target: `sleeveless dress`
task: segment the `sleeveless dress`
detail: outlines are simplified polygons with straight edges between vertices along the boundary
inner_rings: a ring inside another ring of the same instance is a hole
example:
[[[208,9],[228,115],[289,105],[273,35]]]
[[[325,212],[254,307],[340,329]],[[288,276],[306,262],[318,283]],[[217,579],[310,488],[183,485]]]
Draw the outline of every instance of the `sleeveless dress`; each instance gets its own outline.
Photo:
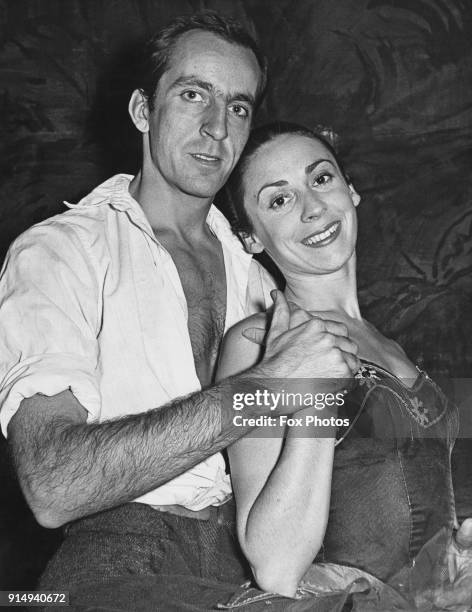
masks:
[[[356,377],[359,383],[345,397],[345,403],[339,412],[339,417],[348,417],[350,426],[338,431],[335,453],[329,518],[323,546],[315,562],[328,562],[351,566],[364,570],[385,582],[403,567],[412,563],[422,546],[442,528],[452,529],[455,515],[450,456],[458,426],[457,410],[439,388],[423,371],[419,370],[416,380],[401,380],[378,365],[364,361]]]
[[[345,403],[338,411],[338,417],[349,419],[349,426],[338,430],[334,460],[329,518],[322,549],[300,583],[295,600],[262,591],[250,582],[239,588],[227,602],[217,605],[221,609],[255,612],[265,610],[269,604],[272,612],[343,612],[348,609],[355,612],[430,611],[434,607],[421,599],[431,586],[439,586],[434,570],[443,559],[454,524],[455,513],[450,456],[458,428],[457,409],[428,375],[419,369],[416,380],[400,379],[376,364],[364,360],[356,376],[357,384],[345,397]]]

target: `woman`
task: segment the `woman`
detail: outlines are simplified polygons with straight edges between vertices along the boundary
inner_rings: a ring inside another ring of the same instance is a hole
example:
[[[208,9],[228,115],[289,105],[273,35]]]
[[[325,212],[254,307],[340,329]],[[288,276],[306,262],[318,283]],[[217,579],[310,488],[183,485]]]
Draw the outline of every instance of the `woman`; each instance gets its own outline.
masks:
[[[456,413],[435,383],[412,363],[398,344],[387,338],[360,316],[356,284],[357,193],[347,178],[330,144],[324,138],[301,126],[278,123],[254,131],[228,186],[234,226],[250,253],[266,251],[286,278],[285,298],[291,303],[293,326],[310,315],[343,323],[357,346],[362,365],[354,388],[345,396],[336,416],[348,419],[349,425],[335,432],[308,427],[302,436],[299,429],[279,424],[268,433],[256,430],[230,447],[229,454],[233,486],[236,499],[238,535],[260,589],[292,597],[313,560],[361,569],[386,582],[406,566],[412,565],[422,546],[443,527],[451,532],[455,519],[450,466],[450,453],[456,430]],[[247,328],[267,328],[268,313],[240,322],[225,338],[219,369],[220,379],[244,371],[259,361],[263,348],[242,335]],[[321,414],[311,405],[294,415],[303,419]]]

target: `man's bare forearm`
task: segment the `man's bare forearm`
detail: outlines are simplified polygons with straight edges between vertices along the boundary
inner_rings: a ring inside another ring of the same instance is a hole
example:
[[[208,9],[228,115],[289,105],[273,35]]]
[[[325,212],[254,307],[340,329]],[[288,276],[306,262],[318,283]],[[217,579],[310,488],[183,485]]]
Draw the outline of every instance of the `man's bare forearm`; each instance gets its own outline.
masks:
[[[97,424],[78,423],[59,417],[50,417],[46,411],[19,408],[9,438],[19,478],[26,496],[39,522],[48,527],[55,527],[74,519],[127,502],[140,496],[177,476],[227,446],[246,433],[249,428],[233,426],[230,406],[223,401],[224,393],[229,391],[229,383],[224,381],[213,388],[193,394],[151,411]],[[47,402],[49,398],[41,398],[41,402]]]
[[[273,379],[309,378],[316,374],[324,376],[326,372],[341,382],[359,367],[353,349],[348,355],[338,348],[339,340],[343,341],[345,350],[348,339],[329,332],[323,320],[311,318],[291,329],[289,309],[284,297],[277,297],[263,357],[256,367],[232,369],[236,376],[224,380],[213,388],[199,392],[148,412],[98,424],[86,424],[86,412],[69,390],[50,398],[38,395],[24,400],[8,426],[8,434],[19,479],[26,498],[38,521],[45,526],[54,527],[74,519],[130,501],[168,481],[245,435],[253,427],[234,425],[231,397],[236,389],[238,393],[256,391]],[[281,407],[272,412],[268,406],[254,406],[252,402],[245,407],[244,414],[249,418],[261,415],[294,412],[298,407]]]

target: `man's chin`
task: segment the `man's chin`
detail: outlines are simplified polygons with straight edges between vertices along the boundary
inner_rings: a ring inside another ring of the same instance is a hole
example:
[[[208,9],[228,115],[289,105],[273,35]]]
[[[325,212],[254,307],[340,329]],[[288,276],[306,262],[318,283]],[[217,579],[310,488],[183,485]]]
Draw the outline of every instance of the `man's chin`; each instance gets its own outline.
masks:
[[[207,199],[212,200],[215,196],[218,191],[225,185],[225,181],[215,181],[210,182],[204,181],[206,182],[194,182],[191,184],[181,185],[180,188],[182,192],[189,196],[201,199]]]

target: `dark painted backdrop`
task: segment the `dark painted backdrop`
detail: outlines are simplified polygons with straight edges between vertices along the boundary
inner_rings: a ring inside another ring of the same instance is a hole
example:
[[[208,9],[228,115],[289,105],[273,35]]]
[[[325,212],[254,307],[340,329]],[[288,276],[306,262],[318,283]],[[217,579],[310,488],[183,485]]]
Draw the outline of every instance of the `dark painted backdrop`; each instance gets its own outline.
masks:
[[[271,84],[259,121],[277,118],[330,126],[339,134],[349,173],[363,198],[360,208],[359,273],[361,303],[367,318],[402,344],[410,356],[436,376],[469,377],[472,371],[472,2],[468,0],[226,0],[203,1],[163,0],[9,0],[0,3],[0,161],[1,167],[0,260],[12,239],[28,226],[62,210],[61,200],[73,201],[115,171],[134,171],[138,163],[139,141],[127,117],[126,108],[133,68],[129,58],[136,41],[176,15],[210,7],[241,19],[258,38],[270,58]],[[29,586],[58,537],[35,526],[11,478],[3,443],[0,494],[0,587]],[[472,514],[472,460],[463,442],[455,462],[461,463],[456,475],[462,514]],[[467,395],[463,391],[458,400],[467,408]]]

